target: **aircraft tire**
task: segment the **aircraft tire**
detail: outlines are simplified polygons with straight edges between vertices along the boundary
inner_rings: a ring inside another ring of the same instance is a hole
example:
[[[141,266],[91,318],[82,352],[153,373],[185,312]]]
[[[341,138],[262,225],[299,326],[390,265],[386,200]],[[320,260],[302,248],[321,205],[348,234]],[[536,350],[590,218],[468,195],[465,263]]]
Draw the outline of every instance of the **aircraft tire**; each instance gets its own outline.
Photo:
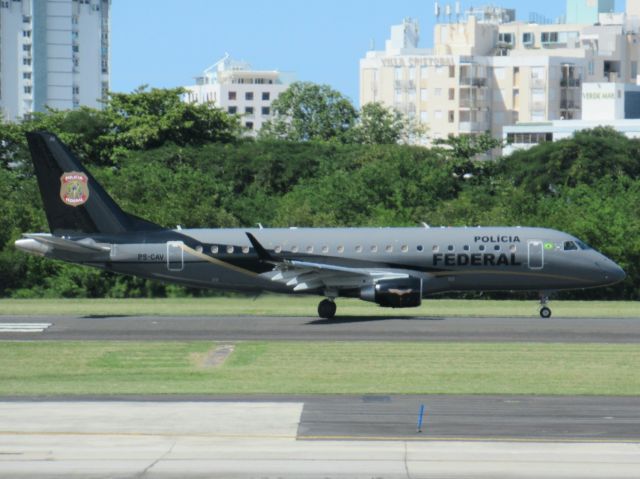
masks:
[[[540,309],[540,315],[543,319],[547,319],[551,317],[552,313],[551,309],[549,307],[545,306]]]
[[[327,319],[332,319],[335,315],[337,307],[334,301],[328,299],[324,299],[319,303],[318,308],[318,314],[320,318]]]

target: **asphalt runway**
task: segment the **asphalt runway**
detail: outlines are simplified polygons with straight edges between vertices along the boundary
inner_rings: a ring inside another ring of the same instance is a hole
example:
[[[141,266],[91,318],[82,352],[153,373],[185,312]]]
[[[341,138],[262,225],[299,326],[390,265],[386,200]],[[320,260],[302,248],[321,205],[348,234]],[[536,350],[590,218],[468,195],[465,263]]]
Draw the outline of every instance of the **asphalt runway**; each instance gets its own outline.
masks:
[[[211,340],[224,341],[257,340],[401,341],[542,342],[633,343],[640,343],[640,318],[553,318],[544,320],[538,317],[527,318],[457,317],[415,317],[397,316],[375,317],[339,317],[329,320],[306,317],[264,317],[258,316],[200,317],[92,316],[86,317],[0,316],[0,340],[190,340]]]

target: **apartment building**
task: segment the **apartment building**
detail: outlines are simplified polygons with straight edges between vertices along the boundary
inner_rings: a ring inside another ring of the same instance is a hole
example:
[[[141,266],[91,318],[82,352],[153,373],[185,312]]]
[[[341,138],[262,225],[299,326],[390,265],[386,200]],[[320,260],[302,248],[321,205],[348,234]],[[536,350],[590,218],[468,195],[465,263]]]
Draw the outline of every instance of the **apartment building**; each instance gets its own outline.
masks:
[[[197,84],[185,87],[187,92],[182,99],[187,102],[208,103],[225,110],[231,114],[237,114],[241,116],[243,125],[252,133],[259,131],[263,123],[272,117],[271,104],[289,85],[292,81],[291,75],[275,70],[253,70],[250,64],[240,61],[234,60],[227,54],[221,60],[204,70],[202,74],[195,78]]]
[[[451,134],[472,134],[488,131],[500,139],[504,127],[519,122],[531,122],[580,119],[582,115],[582,83],[590,82],[637,83],[640,44],[635,24],[640,11],[639,0],[627,0],[627,11],[623,13],[598,13],[598,24],[544,24],[508,21],[516,16],[508,10],[497,7],[486,7],[470,11],[457,22],[435,24],[433,49],[418,48],[419,29],[416,21],[409,19],[391,29],[391,36],[383,51],[370,51],[360,62],[360,104],[377,101],[396,108],[427,126],[429,139],[446,137]],[[568,7],[576,2],[569,0]]]
[[[12,121],[25,117],[35,111],[43,111],[48,107],[65,110],[77,108],[82,105],[99,108],[109,89],[109,49],[110,0],[0,0],[0,113],[5,120]]]

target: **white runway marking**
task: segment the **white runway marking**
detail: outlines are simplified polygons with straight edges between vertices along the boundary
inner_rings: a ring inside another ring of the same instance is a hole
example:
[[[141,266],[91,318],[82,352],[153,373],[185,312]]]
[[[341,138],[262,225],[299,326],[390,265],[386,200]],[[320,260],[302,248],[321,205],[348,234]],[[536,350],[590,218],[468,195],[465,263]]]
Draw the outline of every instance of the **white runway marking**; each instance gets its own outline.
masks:
[[[0,333],[33,333],[31,332],[39,333],[43,332],[53,324],[51,323],[0,323]]]

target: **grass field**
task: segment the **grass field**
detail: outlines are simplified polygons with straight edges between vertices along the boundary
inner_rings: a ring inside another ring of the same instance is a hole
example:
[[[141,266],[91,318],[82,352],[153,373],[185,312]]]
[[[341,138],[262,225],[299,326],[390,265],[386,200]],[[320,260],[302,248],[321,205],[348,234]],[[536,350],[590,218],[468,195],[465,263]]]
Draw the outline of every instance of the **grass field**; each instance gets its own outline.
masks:
[[[0,342],[0,396],[31,395],[202,394],[441,394],[627,395],[640,395],[640,345],[508,343],[429,343],[263,342],[240,342],[233,353],[221,367],[207,368],[202,365],[203,359],[217,344],[209,342]]]
[[[126,299],[38,299],[20,300],[6,299],[0,300],[0,315],[71,315],[75,316],[96,315],[156,315],[189,316],[252,315],[283,316],[315,316],[319,298],[264,295],[255,299],[242,297],[224,298]],[[393,310],[355,299],[338,299],[338,316],[360,315],[365,316],[408,315],[427,316],[537,316],[537,301],[448,300],[444,299],[426,300],[421,307],[398,310]],[[640,317],[640,302],[574,301],[557,301],[551,303],[554,317]]]

